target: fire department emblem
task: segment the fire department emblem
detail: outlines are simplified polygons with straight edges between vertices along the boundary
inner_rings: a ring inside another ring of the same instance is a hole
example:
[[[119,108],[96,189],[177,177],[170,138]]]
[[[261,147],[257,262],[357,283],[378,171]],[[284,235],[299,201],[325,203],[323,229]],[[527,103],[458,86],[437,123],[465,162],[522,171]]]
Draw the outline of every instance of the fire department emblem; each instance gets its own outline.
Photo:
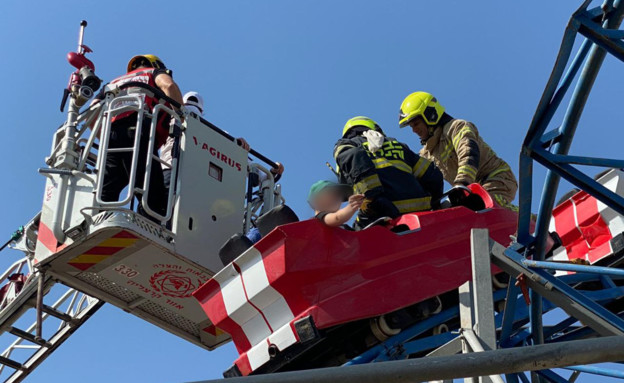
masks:
[[[183,271],[175,270],[163,270],[152,275],[149,281],[152,288],[166,296],[178,298],[183,298],[190,297],[192,292],[199,286],[200,281],[194,278],[193,278]]]

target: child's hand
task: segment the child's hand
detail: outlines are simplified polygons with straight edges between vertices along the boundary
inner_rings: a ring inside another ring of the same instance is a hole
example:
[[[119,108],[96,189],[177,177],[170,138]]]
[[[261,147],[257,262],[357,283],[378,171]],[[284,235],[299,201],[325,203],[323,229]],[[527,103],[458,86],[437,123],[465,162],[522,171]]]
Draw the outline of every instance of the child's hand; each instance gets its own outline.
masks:
[[[364,194],[354,194],[349,197],[348,202],[349,208],[350,206],[353,210],[357,210],[360,209],[361,205],[362,205],[365,198]]]

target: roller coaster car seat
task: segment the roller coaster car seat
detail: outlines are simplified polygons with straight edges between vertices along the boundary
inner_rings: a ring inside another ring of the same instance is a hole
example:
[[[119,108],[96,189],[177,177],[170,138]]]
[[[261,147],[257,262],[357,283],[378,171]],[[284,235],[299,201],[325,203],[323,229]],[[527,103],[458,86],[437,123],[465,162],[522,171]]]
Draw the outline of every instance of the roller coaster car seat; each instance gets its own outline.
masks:
[[[291,208],[286,205],[281,205],[272,209],[257,219],[256,225],[262,237],[268,234],[275,228],[278,226],[290,223],[298,222],[300,220],[296,214]]]
[[[478,195],[473,193],[465,197],[461,202],[461,206],[463,206],[471,210],[476,211],[480,211],[485,209],[486,207],[485,203],[482,197]]]
[[[252,241],[247,237],[243,234],[237,233],[232,236],[219,250],[219,256],[224,266],[228,265],[230,263],[253,245]]]
[[[443,199],[446,199],[445,203],[440,203],[441,208],[462,206],[474,211],[479,211],[493,207],[494,203],[492,198],[486,190],[479,184],[471,184],[465,187],[455,187],[444,194]]]
[[[485,209],[489,209],[494,207],[494,201],[491,195],[479,184],[474,183],[467,186],[471,192],[463,206],[475,211],[480,211]]]

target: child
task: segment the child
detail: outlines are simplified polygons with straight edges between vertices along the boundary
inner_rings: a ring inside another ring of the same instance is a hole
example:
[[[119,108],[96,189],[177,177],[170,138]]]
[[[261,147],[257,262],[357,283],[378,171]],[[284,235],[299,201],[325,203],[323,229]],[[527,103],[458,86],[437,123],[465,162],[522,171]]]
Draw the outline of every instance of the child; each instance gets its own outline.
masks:
[[[357,212],[360,208],[365,198],[363,194],[352,194],[351,187],[333,182],[329,181],[318,181],[312,185],[308,197],[308,202],[315,211],[315,217],[328,226],[333,227],[337,227],[345,225]],[[341,208],[342,202],[348,201],[347,207]]]

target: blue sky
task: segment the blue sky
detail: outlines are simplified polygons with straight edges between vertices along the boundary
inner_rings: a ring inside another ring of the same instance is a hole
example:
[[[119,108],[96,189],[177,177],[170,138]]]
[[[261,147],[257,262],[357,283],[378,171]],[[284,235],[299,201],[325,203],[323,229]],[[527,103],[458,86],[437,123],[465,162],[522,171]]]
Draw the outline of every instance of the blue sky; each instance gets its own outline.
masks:
[[[520,145],[551,70],[566,22],[580,1],[528,1],[518,2],[416,1],[320,0],[140,2],[102,1],[26,1],[4,0],[0,6],[0,62],[4,88],[0,95],[4,137],[0,142],[2,218],[0,236],[6,237],[40,209],[44,180],[36,171],[49,151],[52,133],[65,118],[57,109],[71,69],[64,56],[75,48],[79,20],[88,19],[85,43],[95,51],[89,57],[96,63],[96,73],[106,81],[122,73],[130,56],[140,53],[156,53],[166,62],[183,91],[196,90],[203,94],[207,119],[234,134],[245,137],[255,149],[286,165],[282,186],[287,202],[304,218],[311,214],[304,200],[310,184],[319,179],[332,177],[324,162],[331,160],[332,148],[347,118],[364,114],[376,120],[387,132],[417,149],[421,146],[411,132],[397,129],[398,108],[404,96],[419,89],[433,92],[451,115],[473,121],[490,144],[516,171]],[[88,380],[92,382],[118,381],[181,382],[219,377],[236,356],[230,344],[210,354],[108,304],[35,372],[29,382]],[[618,157],[621,140],[608,139],[622,124],[624,110],[621,106],[622,64],[609,57],[600,75],[572,149],[579,154]],[[3,252],[1,266],[17,259],[18,253]],[[535,188],[540,191],[544,172],[536,165]],[[585,378],[582,382],[601,381]]]

